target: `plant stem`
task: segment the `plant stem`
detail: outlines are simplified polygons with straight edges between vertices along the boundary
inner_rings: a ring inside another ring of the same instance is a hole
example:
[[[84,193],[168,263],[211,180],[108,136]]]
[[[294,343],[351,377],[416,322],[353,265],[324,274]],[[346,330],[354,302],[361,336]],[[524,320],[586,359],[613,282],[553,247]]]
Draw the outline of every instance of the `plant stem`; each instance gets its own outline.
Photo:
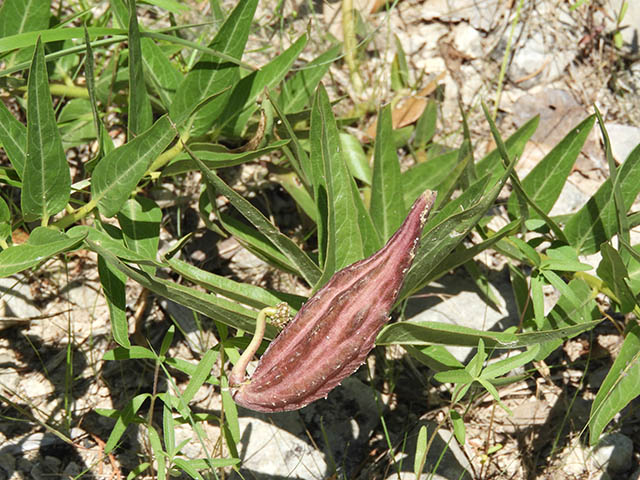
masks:
[[[86,204],[72,213],[64,217],[51,224],[55,227],[63,230],[77,221],[85,217],[97,206],[97,202],[92,199]]]
[[[258,349],[264,336],[266,325],[266,320],[267,316],[275,317],[278,313],[277,307],[266,307],[259,312],[256,322],[256,329],[252,339],[248,346],[238,360],[234,366],[229,377],[229,385],[233,387],[240,385],[244,382],[246,374],[246,369],[253,356]]]
[[[344,46],[344,57],[350,72],[351,82],[355,92],[358,97],[362,94],[363,88],[362,80],[360,76],[356,59],[357,45],[355,30],[355,24],[353,12],[353,0],[343,0],[342,5],[342,23]]]

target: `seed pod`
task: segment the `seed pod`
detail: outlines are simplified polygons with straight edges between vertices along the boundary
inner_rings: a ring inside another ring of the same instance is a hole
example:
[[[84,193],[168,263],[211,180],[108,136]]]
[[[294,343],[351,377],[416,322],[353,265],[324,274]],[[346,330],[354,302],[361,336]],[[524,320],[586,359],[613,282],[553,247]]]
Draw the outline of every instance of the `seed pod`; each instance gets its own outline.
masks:
[[[270,345],[261,358],[249,382],[240,382],[244,373],[231,375],[232,396],[237,403],[249,409],[265,412],[275,412],[299,409],[320,398],[324,397],[362,364],[373,347],[376,336],[388,319],[407,272],[412,263],[425,221],[436,197],[434,192],[426,191],[416,200],[404,222],[383,248],[368,258],[357,262],[339,271],[310,299]]]

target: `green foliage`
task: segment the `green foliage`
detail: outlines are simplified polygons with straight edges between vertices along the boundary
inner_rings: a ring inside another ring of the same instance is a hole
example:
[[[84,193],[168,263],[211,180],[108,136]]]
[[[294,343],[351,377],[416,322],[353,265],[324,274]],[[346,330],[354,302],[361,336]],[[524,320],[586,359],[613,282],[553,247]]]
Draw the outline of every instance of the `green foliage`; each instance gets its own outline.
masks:
[[[170,255],[158,257],[161,224],[169,212],[146,196],[158,180],[179,182],[194,171],[202,174],[199,211],[208,228],[233,237],[246,249],[317,291],[340,269],[377,251],[401,224],[410,204],[427,188],[439,193],[397,304],[452,269],[464,264],[478,285],[487,284],[473,258],[491,247],[506,256],[521,323],[517,329],[495,332],[424,321],[401,321],[387,325],[378,336],[377,345],[403,345],[413,358],[437,371],[436,380],[455,384],[449,416],[458,442],[465,443],[464,416],[457,410],[475,387],[487,390],[500,405],[498,387],[510,371],[549,356],[567,339],[594,329],[603,319],[594,300],[599,293],[607,296],[617,314],[640,313],[640,247],[630,244],[630,207],[640,191],[640,145],[617,167],[599,111],[576,126],[520,181],[514,167],[539,122],[535,117],[504,141],[490,116],[486,116],[498,148],[476,162],[467,125],[460,145],[446,148],[436,143],[437,103],[431,99],[406,145],[420,161],[403,172],[397,156],[390,106],[380,109],[374,146],[366,147],[340,128],[350,120],[336,117],[322,80],[342,46],[334,45],[303,66],[299,59],[310,40],[303,34],[263,66],[252,67],[243,62],[258,0],[239,1],[204,47],[177,34],[146,28],[139,20],[135,1],[112,0],[105,19],[87,18],[87,27],[51,27],[50,2],[5,0],[0,10],[0,53],[6,66],[0,77],[27,83],[8,92],[27,119],[25,125],[0,101],[0,143],[11,164],[0,169],[0,278],[44,266],[59,256],[82,248],[97,253],[101,286],[109,308],[113,340],[119,345],[104,357],[110,361],[150,360],[161,372],[173,367],[191,378],[182,394],[171,384],[165,392],[137,394],[119,411],[99,411],[115,421],[104,452],[116,450],[128,425],[145,424],[159,479],[181,471],[196,479],[205,471],[237,464],[238,416],[225,375],[211,376],[213,363],[228,356],[234,362],[260,309],[284,301],[299,310],[306,298],[235,281],[192,265],[178,257],[189,237],[176,236]],[[175,328],[167,331],[159,352],[130,342],[126,313],[126,284],[128,280],[215,321],[220,344],[202,354],[197,365],[169,356]],[[301,214],[302,237],[293,238],[279,229],[259,207],[225,183],[222,170],[255,161],[267,155],[271,176],[289,195]],[[565,218],[548,217],[596,120],[604,134],[611,176],[582,208]],[[626,330],[623,348],[597,394],[589,421],[591,443],[595,443],[613,417],[637,395],[639,329],[630,323]],[[215,419],[222,429],[229,457],[187,460],[173,433],[176,423],[189,423],[198,439],[203,442],[202,418],[193,414],[188,405],[205,382],[221,387],[223,415]],[[496,200],[509,180],[514,189],[506,205],[511,222],[497,232],[487,226],[495,215]],[[89,162],[71,173],[64,149],[96,144]],[[79,63],[84,56],[84,86],[68,85],[55,66]],[[465,367],[455,360],[441,345],[477,346],[477,354]],[[407,60],[400,49],[393,65],[393,88],[408,86]],[[421,472],[428,450],[426,429],[420,431],[414,468]],[[138,413],[157,400],[162,403],[162,425]],[[556,305],[545,315],[543,290],[551,287],[560,294]],[[578,256],[598,252],[603,256],[595,273]],[[494,350],[521,349],[511,357],[488,363]],[[186,8],[180,3],[168,0],[151,2],[174,13]],[[27,242],[14,244],[10,233],[19,227],[29,230]],[[109,133],[114,126],[126,132],[124,143],[115,147]],[[464,241],[472,232],[483,240],[472,245]],[[111,57],[106,47],[115,44],[122,54]],[[268,325],[265,338],[274,339],[278,329]],[[151,462],[142,462],[134,473],[151,469]],[[109,58],[97,66],[93,51]],[[183,279],[179,282],[169,279],[167,271]],[[222,143],[245,145],[231,150]],[[219,209],[220,196],[230,205]]]

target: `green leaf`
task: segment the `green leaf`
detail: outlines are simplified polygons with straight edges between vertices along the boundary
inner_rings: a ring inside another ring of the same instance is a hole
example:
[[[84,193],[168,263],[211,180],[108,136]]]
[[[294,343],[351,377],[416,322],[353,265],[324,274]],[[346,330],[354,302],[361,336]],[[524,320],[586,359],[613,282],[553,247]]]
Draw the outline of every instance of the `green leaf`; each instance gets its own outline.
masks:
[[[214,169],[234,166],[249,162],[269,153],[279,150],[290,142],[288,140],[280,140],[272,143],[265,147],[256,150],[252,150],[245,152],[234,153],[221,146],[208,143],[194,143],[189,145],[194,154],[204,162],[209,168]],[[163,177],[185,173],[198,168],[197,165],[188,154],[184,153],[177,156],[162,172]]]
[[[631,312],[636,305],[637,301],[627,283],[629,275],[620,254],[608,243],[602,243],[600,250],[602,255],[602,259],[597,269],[597,274],[614,293],[617,296],[616,300],[620,307],[620,312],[624,314]]]
[[[106,217],[113,217],[124,204],[155,158],[163,152],[177,134],[167,116],[163,116],[148,130],[134,139],[112,151],[99,162],[94,171],[92,179],[92,200],[97,204],[100,211]]]
[[[162,443],[159,434],[153,425],[148,425],[147,430],[148,440],[151,447],[151,452],[156,460],[155,464],[156,468],[156,476],[157,480],[166,480],[166,455],[162,447]]]
[[[442,204],[446,203],[460,184],[463,189],[468,187],[466,174],[473,159],[470,140],[465,139],[460,147],[457,151],[457,161],[455,166],[448,174],[438,186],[438,195],[434,207],[437,211]]]
[[[475,378],[465,369],[457,369],[455,370],[444,371],[442,372],[438,372],[434,375],[434,379],[440,382],[445,383],[471,383]]]
[[[159,97],[164,107],[168,111],[174,96],[183,78],[181,74],[159,46],[150,38],[141,38],[142,59],[144,67],[145,78],[148,80]]]
[[[434,275],[438,277],[458,267],[471,261],[478,255],[497,243],[506,236],[514,234],[519,225],[519,221],[516,220],[506,225],[499,231],[494,233],[486,240],[466,248],[462,244],[458,244],[454,251],[448,255],[434,268],[432,276]]]
[[[148,393],[144,393],[138,395],[131,400],[123,410],[119,413],[114,427],[104,447],[105,454],[109,453],[113,450],[124,433],[128,425],[134,420],[136,413],[147,399],[152,396]]]
[[[83,225],[79,225],[72,228],[66,232],[71,237],[80,236],[97,244],[102,248],[108,250],[113,255],[123,259],[137,263],[156,266],[161,266],[156,260],[137,253],[129,249],[124,245],[121,231],[115,227],[110,225],[102,225],[105,231]]]
[[[638,386],[640,382],[640,327],[636,323],[628,332],[621,349],[614,363],[603,382],[593,402],[589,419],[589,427],[590,431],[589,440],[590,445],[595,445],[599,440],[602,433],[607,425],[615,416],[619,412],[639,394]]]
[[[86,47],[86,55],[84,63],[85,77],[93,119],[93,122],[97,137],[99,150],[93,158],[85,164],[85,169],[88,173],[92,173],[95,166],[95,162],[107,153],[115,148],[113,142],[106,129],[100,117],[98,110],[98,104],[94,70],[94,57],[89,35],[87,28],[84,25],[84,39]]]
[[[521,182],[523,188],[534,202],[546,213],[550,211],[557,200],[571,172],[576,159],[594,125],[595,117],[591,115],[568,133],[531,171]],[[512,216],[516,215],[515,197],[511,196],[508,203],[509,211]],[[533,210],[530,214],[530,218],[540,218]]]
[[[43,29],[17,34],[4,37],[0,37],[0,54],[17,49],[35,45],[39,37],[45,43],[56,42],[83,37],[83,28],[79,27],[72,28]],[[116,37],[105,42],[108,44],[120,42],[127,39],[123,35],[124,31],[121,29],[98,27],[89,27],[89,32],[92,37],[112,36]],[[66,54],[85,51],[84,45],[63,50],[61,52],[47,55],[46,59],[49,60],[60,57]],[[0,72],[0,76],[7,76],[28,67],[28,63],[20,63],[13,67],[4,69]],[[35,4],[32,0],[30,3]],[[44,4],[46,0],[41,3]]]
[[[540,330],[572,328],[582,325],[597,324],[602,318],[595,302],[595,293],[587,283],[581,279],[574,279],[565,287],[572,291],[570,295],[564,294],[559,298],[556,304],[546,317],[543,318],[543,325]],[[554,339],[543,344],[536,360],[543,360],[563,343],[561,339]],[[576,332],[566,336],[570,338],[576,335]]]
[[[216,192],[227,197],[233,206],[250,222],[254,225],[259,233],[267,238],[286,258],[297,270],[300,275],[310,284],[314,284],[320,276],[319,268],[290,238],[284,235],[255,207],[247,200],[236,192],[225,183],[200,160],[195,156],[191,158],[197,163],[206,180]],[[186,150],[192,155],[192,151]]]
[[[272,306],[284,301],[297,310],[301,307],[306,298],[291,294],[268,290],[261,287],[245,283],[238,282],[228,278],[209,272],[205,271],[176,258],[173,258],[166,261],[168,266],[175,272],[181,275],[191,281],[209,290],[231,299],[253,307],[261,309],[267,306]]]
[[[414,473],[416,478],[420,478],[423,469],[425,464],[428,452],[427,447],[427,429],[425,425],[422,425],[419,430],[417,439],[416,444],[416,449],[414,459]]]
[[[609,167],[609,178],[612,183],[613,196],[616,215],[616,233],[620,239],[628,244],[630,243],[630,231],[626,213],[628,209],[625,205],[620,186],[620,178],[618,175],[618,168],[614,159],[610,140],[601,114],[596,105],[594,105],[595,112],[603,140],[607,162]],[[627,259],[627,252],[621,250],[622,255]],[[627,3],[623,1],[623,8]]]
[[[41,218],[45,226],[49,218],[64,208],[69,200],[71,180],[69,169],[55,117],[50,93],[42,43],[38,40],[36,47],[28,79],[27,121],[27,156],[22,176],[23,184],[21,195],[22,212],[26,220],[35,220]]]
[[[510,159],[519,158],[522,154],[527,143],[530,138],[536,131],[539,121],[539,115],[528,121],[513,134],[504,142]],[[494,180],[502,175],[504,167],[501,161],[501,155],[497,147],[476,163],[476,173],[480,177],[490,172],[493,175],[492,180]]]
[[[26,243],[12,246],[0,251],[0,278],[5,277],[20,272],[37,265],[43,261],[58,254],[75,248],[84,240],[84,236],[78,236],[70,237],[57,231],[44,227],[37,227],[31,234]]]
[[[167,353],[172,344],[175,333],[175,325],[171,325],[168,329],[163,338],[159,353],[160,357],[164,357]]]
[[[421,151],[425,149],[428,142],[432,139],[436,132],[437,116],[437,104],[435,100],[430,99],[427,104],[423,112],[417,122],[414,137],[413,145],[415,150]]]
[[[49,21],[51,13],[51,0],[4,0],[0,8],[0,39],[4,39],[11,36],[34,31],[46,30],[49,26]],[[5,67],[11,67],[16,63],[27,59],[31,54],[31,49],[25,51],[21,51],[10,56],[8,60],[5,60]],[[14,43],[11,49],[18,49],[22,47]]]
[[[395,34],[394,36],[396,53],[393,60],[391,68],[391,85],[393,90],[399,91],[409,86],[409,69],[405,53],[400,40]]]
[[[2,197],[0,197],[0,245],[6,248],[5,240],[10,237],[12,233],[11,220],[11,212],[8,206]]]
[[[168,110],[174,95],[183,79],[183,77],[166,56],[160,47],[150,38],[140,38],[139,29],[136,35],[139,39],[142,55],[141,61],[144,67],[144,76],[151,84],[155,90],[164,106]],[[130,19],[129,10],[122,0],[111,0],[110,5],[113,10],[118,22],[123,29],[130,25]]]
[[[221,377],[221,389],[222,403],[224,411],[226,423],[235,449],[235,447],[240,441],[240,428],[238,420],[238,411],[236,403],[232,400],[231,391],[228,385],[228,379],[225,377]]]
[[[201,102],[217,92],[222,91],[234,85],[240,79],[238,65],[209,54],[204,54],[187,75],[180,85],[169,110],[170,116],[176,124],[180,125],[187,119]],[[246,0],[237,4],[208,47],[234,58],[240,59],[243,53],[257,5],[257,0]],[[194,136],[203,134],[216,122],[231,94],[229,90],[200,107],[194,117],[192,132]]]
[[[185,404],[188,404],[193,398],[205,381],[209,376],[217,357],[217,353],[213,350],[208,350],[198,364],[196,369],[182,395],[182,398]]]
[[[283,150],[295,172],[298,176],[305,189],[311,191],[311,180],[313,172],[309,157],[290,123],[281,106],[267,90],[267,95],[274,110],[279,118],[282,125],[282,131],[281,136],[290,138],[292,145],[292,152],[287,147],[283,147]]]
[[[419,163],[402,173],[401,178],[405,206],[408,210],[414,199],[427,189],[434,190],[439,190],[437,187],[445,181],[450,176],[450,172],[454,169],[459,159],[459,154],[458,150],[452,150],[421,163]]]
[[[168,457],[173,458],[176,452],[175,435],[175,423],[172,410],[166,403],[163,403],[163,430],[164,442]]]
[[[3,102],[0,102],[0,142],[19,178],[22,178],[23,174],[26,157],[27,133],[27,128],[12,115]]]
[[[372,179],[372,173],[368,158],[365,153],[359,140],[353,135],[344,132],[340,132],[339,135],[341,147],[346,164],[352,176],[368,185],[371,185]]]
[[[174,458],[174,464],[188,475],[195,480],[204,480],[204,479],[197,470],[196,463],[191,459],[187,459],[180,457]],[[214,466],[219,467],[223,467],[229,465],[233,465],[240,462],[238,461],[232,461],[236,459],[213,459],[212,462]],[[204,464],[203,469],[210,469],[209,465]]]
[[[531,303],[534,314],[534,320],[536,325],[539,330],[543,329],[545,320],[544,311],[544,295],[543,288],[544,284],[543,277],[538,270],[531,275],[530,283],[531,287]]]
[[[129,15],[128,36],[129,58],[129,88],[128,111],[128,140],[134,137],[150,128],[153,122],[150,100],[146,88],[143,69],[143,59],[137,18],[136,5],[136,0],[129,0]]]
[[[379,234],[383,241],[387,241],[399,227],[404,219],[406,212],[403,197],[403,186],[401,182],[401,176],[400,167],[394,143],[392,139],[393,131],[391,120],[391,111],[389,104],[379,112],[374,153],[374,158],[370,210],[372,220]]]
[[[469,186],[459,197],[448,203],[435,215],[428,220],[423,232],[421,241],[412,266],[408,273],[398,298],[402,300],[413,292],[418,290],[428,283],[437,266],[466,236],[493,204],[513,168],[513,164],[504,173],[497,183],[489,187],[487,183],[489,179],[489,174]]]
[[[618,221],[614,198],[611,178],[608,178],[584,206],[567,221],[564,232],[571,245],[577,249],[581,254],[592,254],[597,252],[600,245],[612,238],[618,229]],[[617,178],[624,207],[622,214],[626,214],[640,191],[640,144],[629,155],[622,165],[618,169]]]
[[[317,90],[311,114],[311,148],[312,178],[314,195],[319,214],[318,230],[320,257],[324,273],[314,288],[322,287],[336,271],[365,257],[379,246],[380,240],[362,202],[354,180],[347,168],[342,155],[336,123],[326,91],[322,85]]]
[[[121,261],[107,249],[90,240],[85,240],[89,247],[108,261],[114,267],[144,287],[157,294],[202,314],[236,328],[248,331],[255,331],[255,316],[251,316],[232,310],[228,302],[223,302],[218,297],[159,278],[151,276],[142,271],[132,267]],[[273,338],[278,333],[274,326],[267,325],[265,338]]]
[[[274,245],[266,236],[251,226],[239,219],[223,213],[219,213],[218,218],[224,229],[229,233],[245,248],[262,260],[272,265],[276,268],[293,274],[298,276],[299,273],[295,266]]]
[[[523,324],[527,324],[533,317],[532,303],[529,294],[529,287],[527,282],[527,278],[522,271],[522,267],[517,267],[510,263],[509,266],[510,279],[515,301],[518,309],[517,313]]]
[[[580,333],[591,329],[603,320],[599,320],[582,323],[561,328],[515,334],[516,333],[483,331],[456,325],[427,321],[408,321],[391,324],[384,327],[376,339],[376,345],[391,345],[395,344],[410,345],[425,345],[436,344],[474,347],[478,345],[478,341],[482,339],[488,348],[518,348],[576,335]]]
[[[220,127],[233,121],[232,131],[240,135],[245,128],[251,115],[260,107],[255,101],[266,89],[274,87],[281,82],[306,45],[308,38],[306,34],[301,36],[287,49],[264,66],[241,79],[233,89],[228,102],[217,124]]]
[[[186,5],[182,4],[175,0],[145,0],[145,2],[150,4],[155,5],[168,11],[173,13],[178,14],[190,11],[190,7]]]
[[[463,369],[464,365],[457,360],[443,345],[430,345],[419,349],[410,345],[403,345],[403,348],[412,356],[421,363],[427,366],[436,372],[453,369]]]
[[[307,105],[311,104],[314,92],[318,84],[333,62],[339,57],[341,49],[341,44],[336,44],[307,64],[299,68],[297,72],[283,84],[277,103],[282,106],[285,114],[293,113],[299,111]]]
[[[141,196],[137,196],[126,201],[124,205],[117,215],[118,220],[122,230],[125,245],[131,250],[145,257],[155,261],[159,243],[160,225],[162,218],[162,212],[153,200]],[[156,268],[149,266],[142,268],[152,275]]]
[[[526,351],[510,357],[490,364],[482,370],[481,377],[491,380],[508,373],[534,360],[539,352],[540,350],[540,345],[534,345]]]
[[[118,361],[134,359],[145,359],[158,360],[158,356],[154,352],[147,348],[141,346],[133,345],[128,348],[121,347],[117,347],[114,349],[106,352],[103,357],[104,360],[116,360]]]
[[[312,221],[315,225],[318,216],[315,202],[301,181],[299,176],[294,171],[284,173],[274,173],[272,174],[274,178],[287,192],[293,199],[296,204]]]
[[[100,280],[109,310],[110,316],[112,334],[115,341],[120,345],[126,348],[130,348],[131,346],[128,335],[128,324],[126,316],[126,294],[125,290],[126,276],[122,273],[109,265],[102,257],[98,257],[98,271]]]
[[[449,413],[453,425],[454,433],[456,439],[460,445],[465,445],[466,432],[464,422],[462,417],[457,411],[452,409]]]

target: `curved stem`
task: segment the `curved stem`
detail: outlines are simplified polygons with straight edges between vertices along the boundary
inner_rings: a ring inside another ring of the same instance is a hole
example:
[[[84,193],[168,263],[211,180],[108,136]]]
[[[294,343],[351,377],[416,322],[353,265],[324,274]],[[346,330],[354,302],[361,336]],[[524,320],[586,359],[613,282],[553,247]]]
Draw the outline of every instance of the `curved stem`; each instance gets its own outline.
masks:
[[[229,377],[229,385],[233,387],[242,384],[245,379],[247,366],[258,349],[265,333],[266,321],[266,316],[275,316],[279,313],[277,307],[266,307],[259,312],[256,322],[256,330],[250,343],[234,366]]]

